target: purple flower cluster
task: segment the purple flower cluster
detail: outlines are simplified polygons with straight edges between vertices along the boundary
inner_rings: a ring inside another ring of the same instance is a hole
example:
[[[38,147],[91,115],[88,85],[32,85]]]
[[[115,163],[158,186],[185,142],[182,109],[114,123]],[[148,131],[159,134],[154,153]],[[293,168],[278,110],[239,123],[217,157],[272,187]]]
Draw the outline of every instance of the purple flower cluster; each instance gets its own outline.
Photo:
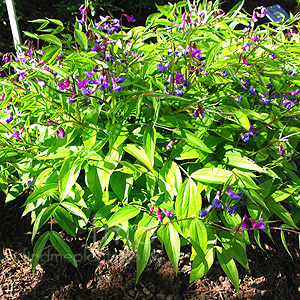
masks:
[[[157,207],[157,212],[156,210],[158,220],[161,222],[162,222],[162,216],[161,212],[161,211],[162,211],[165,215],[165,217],[169,217],[170,218],[174,216],[174,213],[172,213],[172,209],[169,211],[163,208],[162,207],[160,212],[160,207]],[[155,208],[155,205],[153,204],[150,209],[149,212],[148,216],[150,216],[153,212]]]

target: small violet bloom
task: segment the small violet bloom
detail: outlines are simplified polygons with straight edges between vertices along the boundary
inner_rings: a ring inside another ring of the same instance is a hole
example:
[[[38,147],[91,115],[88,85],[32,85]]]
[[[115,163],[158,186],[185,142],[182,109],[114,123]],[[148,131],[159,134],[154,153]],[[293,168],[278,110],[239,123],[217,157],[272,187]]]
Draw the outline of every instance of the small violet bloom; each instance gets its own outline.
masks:
[[[270,54],[269,53],[269,58],[272,60],[276,59],[277,55],[274,53]]]
[[[252,218],[249,218],[245,215],[242,220],[241,225],[241,227],[246,228],[244,229],[250,230],[252,225],[254,229],[261,229],[261,230],[265,229],[266,223],[262,223],[263,219],[264,218],[261,218],[259,223],[255,222]]]
[[[250,52],[251,48],[251,46],[250,42],[246,42],[243,46],[244,47],[242,47],[245,51]]]
[[[165,65],[163,65],[159,63],[158,65],[157,63],[157,69],[162,72],[166,71],[169,65],[169,63],[168,63]]]
[[[174,142],[174,140],[171,140],[166,147],[166,149],[168,152],[171,148]]]
[[[227,193],[232,200],[237,200],[241,198],[242,194],[241,192],[240,192],[236,194],[234,193],[229,185],[226,185],[227,191]]]
[[[198,102],[197,104],[197,108],[194,112],[194,115],[197,119],[199,116],[199,112],[200,114],[203,119],[204,115],[204,111],[200,105],[199,104]]]
[[[6,123],[8,124],[12,122],[13,120],[13,112],[10,112],[10,116],[6,119]]]
[[[244,142],[248,142],[250,138],[250,134],[248,133],[245,134],[241,133],[241,138]]]
[[[129,22],[134,22],[132,23],[136,22],[136,21],[131,14],[131,16],[129,16],[126,14],[123,15],[127,18],[128,23]]]
[[[268,105],[271,101],[272,100],[268,99],[267,98],[269,94],[268,90],[267,92],[266,90],[265,94],[260,93],[260,92],[258,93],[260,97],[261,97],[260,102],[262,105]]]
[[[227,78],[229,77],[227,70],[225,70],[219,74],[222,75],[220,76]]]
[[[29,188],[31,184],[34,180],[34,177],[30,178],[27,182],[27,187]]]
[[[148,216],[149,216],[153,213],[155,206],[154,204],[153,204],[150,209],[149,212]]]
[[[213,207],[213,205],[210,205],[207,209],[203,210],[201,210],[199,211],[200,215],[200,217],[204,217],[208,215],[208,214],[211,210]]]
[[[273,83],[270,83],[265,86],[268,90],[269,89],[273,87]]]
[[[232,214],[236,214],[235,208],[236,210],[237,205],[235,205],[231,208],[230,209],[228,205],[225,201],[224,204],[225,208],[231,217],[232,217]]]
[[[157,217],[160,222],[162,222],[162,216],[159,208],[157,208]]]
[[[291,69],[288,71],[288,75],[293,76],[295,73],[295,71]]]
[[[299,93],[299,89],[297,89],[293,92],[288,90],[285,92],[291,95],[291,96],[295,96]]]
[[[215,197],[212,202],[213,206],[219,208],[221,208],[220,198],[221,192],[221,190],[218,190]]]
[[[250,95],[253,96],[255,95],[255,89],[252,85],[249,89]]]
[[[0,101],[3,101],[5,97],[5,93],[4,93],[0,95]]]
[[[243,58],[243,63],[248,66],[252,65],[250,64],[252,63],[249,63],[246,59],[247,57],[244,53]]]
[[[172,209],[169,211],[165,210],[167,209],[162,208],[161,209],[167,218],[168,217],[173,217],[174,215],[174,213],[172,213]]]
[[[276,154],[282,156],[285,154],[285,151],[283,147],[282,143],[279,143],[279,152]]]
[[[14,128],[14,133],[12,134],[12,138],[19,139],[21,138],[21,135],[19,131],[16,131]]]

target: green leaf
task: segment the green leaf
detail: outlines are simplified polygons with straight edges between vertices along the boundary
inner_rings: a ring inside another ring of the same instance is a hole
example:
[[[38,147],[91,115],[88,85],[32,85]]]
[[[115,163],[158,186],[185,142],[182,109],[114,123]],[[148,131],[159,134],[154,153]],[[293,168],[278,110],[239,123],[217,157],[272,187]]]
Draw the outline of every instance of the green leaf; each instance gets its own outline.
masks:
[[[81,168],[81,166],[84,160],[81,158],[76,158],[75,156],[71,156],[66,159],[63,164],[60,170],[59,177],[59,185],[60,199],[61,201],[66,198],[77,179],[79,175]]]
[[[116,148],[120,146],[126,140],[128,136],[128,129],[125,127],[123,127],[119,124],[114,124],[110,130],[109,133],[109,143],[110,149]]]
[[[211,267],[214,261],[214,249],[213,247],[209,249],[208,249],[205,255],[205,259],[197,254],[193,262],[190,277],[190,283],[204,276],[208,271]]]
[[[132,218],[133,218],[139,214],[140,210],[134,206],[130,205],[123,207],[112,215],[110,219],[108,221],[108,226],[111,227],[124,222]]]
[[[68,202],[61,202],[61,205],[69,211],[80,218],[82,218],[86,223],[88,220],[86,216],[80,208],[76,205],[72,203]]]
[[[5,204],[6,204],[12,201],[17,198],[17,197],[23,193],[24,189],[23,185],[20,183],[15,183],[10,189],[7,195],[5,200]]]
[[[56,209],[53,214],[53,218],[57,221],[58,225],[69,234],[76,238],[77,228],[75,220],[73,218],[68,211],[66,211],[63,207],[59,206]]]
[[[27,199],[24,205],[29,205],[27,204],[35,202],[38,200],[44,198],[48,196],[52,193],[57,190],[57,184],[47,184],[42,187],[36,190],[31,194],[30,195]]]
[[[187,130],[183,129],[175,129],[174,132],[175,133],[177,134],[189,144],[194,147],[199,149],[207,153],[213,153],[212,149],[211,149],[207,146],[205,144],[201,139],[191,132]]]
[[[282,201],[290,197],[294,192],[298,190],[298,187],[294,187],[296,188],[287,188],[275,191],[271,196],[271,198],[278,202]]]
[[[239,110],[237,110],[233,112],[235,121],[245,129],[248,130],[250,130],[250,123],[248,118],[244,113]]]
[[[290,226],[298,229],[298,228],[294,222],[290,214],[282,205],[271,198],[267,198],[265,202],[267,206],[269,209],[270,210],[280,218],[288,225]]]
[[[206,254],[207,244],[207,232],[206,227],[202,221],[198,219],[194,219],[191,223],[189,228],[190,232],[190,236],[192,245],[195,250],[200,257],[204,257],[205,252]]]
[[[180,240],[179,235],[174,226],[172,223],[168,223],[170,224],[165,225],[163,236],[163,241],[165,245],[165,248],[169,258],[173,265],[176,273],[177,275],[179,257],[180,253]]]
[[[196,180],[203,182],[212,183],[218,184],[227,183],[229,179],[233,176],[233,172],[224,169],[216,168],[203,168],[191,174],[191,177]]]
[[[88,41],[86,35],[81,31],[77,29],[75,29],[74,34],[75,39],[76,41],[80,46],[82,48],[86,50],[88,49]]]
[[[50,240],[54,248],[63,256],[68,260],[77,268],[77,263],[73,254],[70,248],[60,235],[56,232],[55,231],[51,231],[50,238]]]
[[[42,210],[35,221],[33,228],[32,235],[32,241],[33,241],[38,231],[50,218],[52,216],[59,205],[59,203],[54,203],[47,208]]]
[[[111,230],[108,231],[103,238],[100,244],[99,248],[101,249],[105,247],[105,246],[109,244],[109,242],[113,239],[115,235],[115,231],[111,229]]]
[[[239,292],[239,278],[238,271],[236,265],[234,261],[231,257],[227,250],[217,246],[216,248],[217,252],[217,256],[221,266],[224,271],[234,285],[237,291]]]
[[[33,277],[35,274],[36,266],[39,260],[44,249],[46,243],[49,238],[50,234],[50,231],[48,231],[46,232],[40,236],[35,245],[33,251],[32,259],[32,263]]]
[[[150,256],[151,248],[150,238],[150,234],[148,231],[144,231],[144,232],[139,240],[137,254],[137,274],[136,283],[137,283],[140,276],[146,266]]]
[[[213,61],[214,61],[217,54],[222,43],[223,42],[221,42],[217,43],[213,44],[213,45],[208,51],[206,57],[206,61],[205,59],[206,65],[205,63],[206,68],[210,68],[209,67]]]
[[[149,159],[145,151],[140,145],[134,144],[129,144],[124,147],[124,150],[133,156],[141,162],[153,173],[155,173],[155,172]]]
[[[154,127],[150,125],[149,125],[147,126],[146,126],[143,138],[143,145],[145,152],[152,167],[153,167],[154,163],[154,157],[156,141],[156,131]]]
[[[92,165],[86,165],[85,172],[85,180],[86,184],[91,192],[95,198],[97,202],[101,202],[102,200],[102,189],[101,182],[100,182],[97,170],[97,167]]]
[[[186,179],[185,181],[180,187],[175,204],[175,209],[177,218],[179,219],[183,219],[188,217],[197,216],[199,213],[200,208],[201,210],[201,194],[197,192],[197,186],[193,180],[191,179]]]
[[[287,252],[290,256],[293,261],[293,258],[290,252],[289,251],[289,250],[286,243],[285,235],[283,230],[280,231],[281,237],[281,239],[284,247]],[[283,227],[285,226],[280,226]]]
[[[61,47],[62,45],[62,44],[59,38],[58,39],[55,35],[49,34],[45,34],[43,35],[39,35],[38,38],[45,41],[56,45]]]

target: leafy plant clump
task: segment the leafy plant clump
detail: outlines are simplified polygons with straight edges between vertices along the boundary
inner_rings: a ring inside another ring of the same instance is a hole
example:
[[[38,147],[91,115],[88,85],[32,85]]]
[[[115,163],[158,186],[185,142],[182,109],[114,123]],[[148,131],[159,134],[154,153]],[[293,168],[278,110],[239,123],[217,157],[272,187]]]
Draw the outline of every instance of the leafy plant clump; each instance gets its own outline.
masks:
[[[125,14],[119,19],[101,16],[94,22],[88,18],[88,5],[80,6],[81,18],[75,22],[74,32],[65,34],[63,22],[52,19],[39,19],[39,34],[25,33],[30,37],[16,57],[10,53],[4,54],[2,72],[10,75],[1,78],[0,153],[1,160],[0,187],[6,194],[6,204],[28,189],[32,191],[26,201],[23,215],[31,214],[33,225],[32,242],[43,225],[50,229],[38,237],[35,243],[32,263],[34,271],[45,246],[49,242],[76,267],[77,263],[71,250],[59,233],[53,230],[52,224],[55,220],[64,231],[76,238],[79,229],[106,231],[100,247],[106,246],[112,239],[120,239],[137,254],[137,281],[144,269],[150,256],[152,239],[158,238],[177,272],[177,268],[181,246],[190,245],[192,250],[190,282],[200,278],[209,270],[216,258],[237,289],[239,288],[236,261],[248,270],[246,246],[250,244],[249,231],[253,230],[255,239],[259,246],[262,232],[272,238],[272,229],[280,230],[283,244],[287,251],[284,232],[297,232],[300,218],[299,178],[296,163],[300,129],[299,94],[299,36],[291,28],[297,28],[298,16],[292,16],[286,23],[255,25],[267,13],[264,7],[256,8],[251,17],[241,12],[243,1],[226,14],[218,8],[218,2],[191,3],[187,0],[172,5],[158,6],[159,12],[149,16],[144,27],[125,28],[135,19]]]

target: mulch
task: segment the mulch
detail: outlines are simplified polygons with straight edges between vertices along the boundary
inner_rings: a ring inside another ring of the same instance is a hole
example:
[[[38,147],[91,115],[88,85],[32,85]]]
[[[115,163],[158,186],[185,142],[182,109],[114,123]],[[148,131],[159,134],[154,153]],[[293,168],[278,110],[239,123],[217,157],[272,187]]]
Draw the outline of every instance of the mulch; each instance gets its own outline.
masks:
[[[78,269],[75,268],[50,246],[44,251],[36,270],[36,275],[32,278],[31,258],[33,247],[31,243],[31,235],[32,227],[29,216],[21,217],[26,195],[4,206],[4,196],[0,202],[0,218],[1,222],[0,231],[0,268],[0,299],[65,299],[144,299],[167,300],[194,299],[286,299],[293,300],[300,299],[300,257],[298,236],[294,234],[286,234],[287,243],[292,259],[282,245],[279,232],[273,232],[275,244],[265,235],[260,236],[264,250],[260,249],[255,242],[247,248],[250,271],[245,270],[237,263],[240,276],[240,293],[236,291],[216,260],[204,278],[189,283],[189,278],[191,266],[190,259],[190,247],[182,246],[177,276],[165,252],[161,251],[159,243],[153,241],[150,259],[137,284],[135,284],[136,276],[136,258],[134,253],[117,241],[113,242],[103,249],[99,248],[101,237],[94,233],[88,241],[86,233],[81,233],[79,237],[75,239],[61,232],[62,236],[69,244],[78,262]]]

